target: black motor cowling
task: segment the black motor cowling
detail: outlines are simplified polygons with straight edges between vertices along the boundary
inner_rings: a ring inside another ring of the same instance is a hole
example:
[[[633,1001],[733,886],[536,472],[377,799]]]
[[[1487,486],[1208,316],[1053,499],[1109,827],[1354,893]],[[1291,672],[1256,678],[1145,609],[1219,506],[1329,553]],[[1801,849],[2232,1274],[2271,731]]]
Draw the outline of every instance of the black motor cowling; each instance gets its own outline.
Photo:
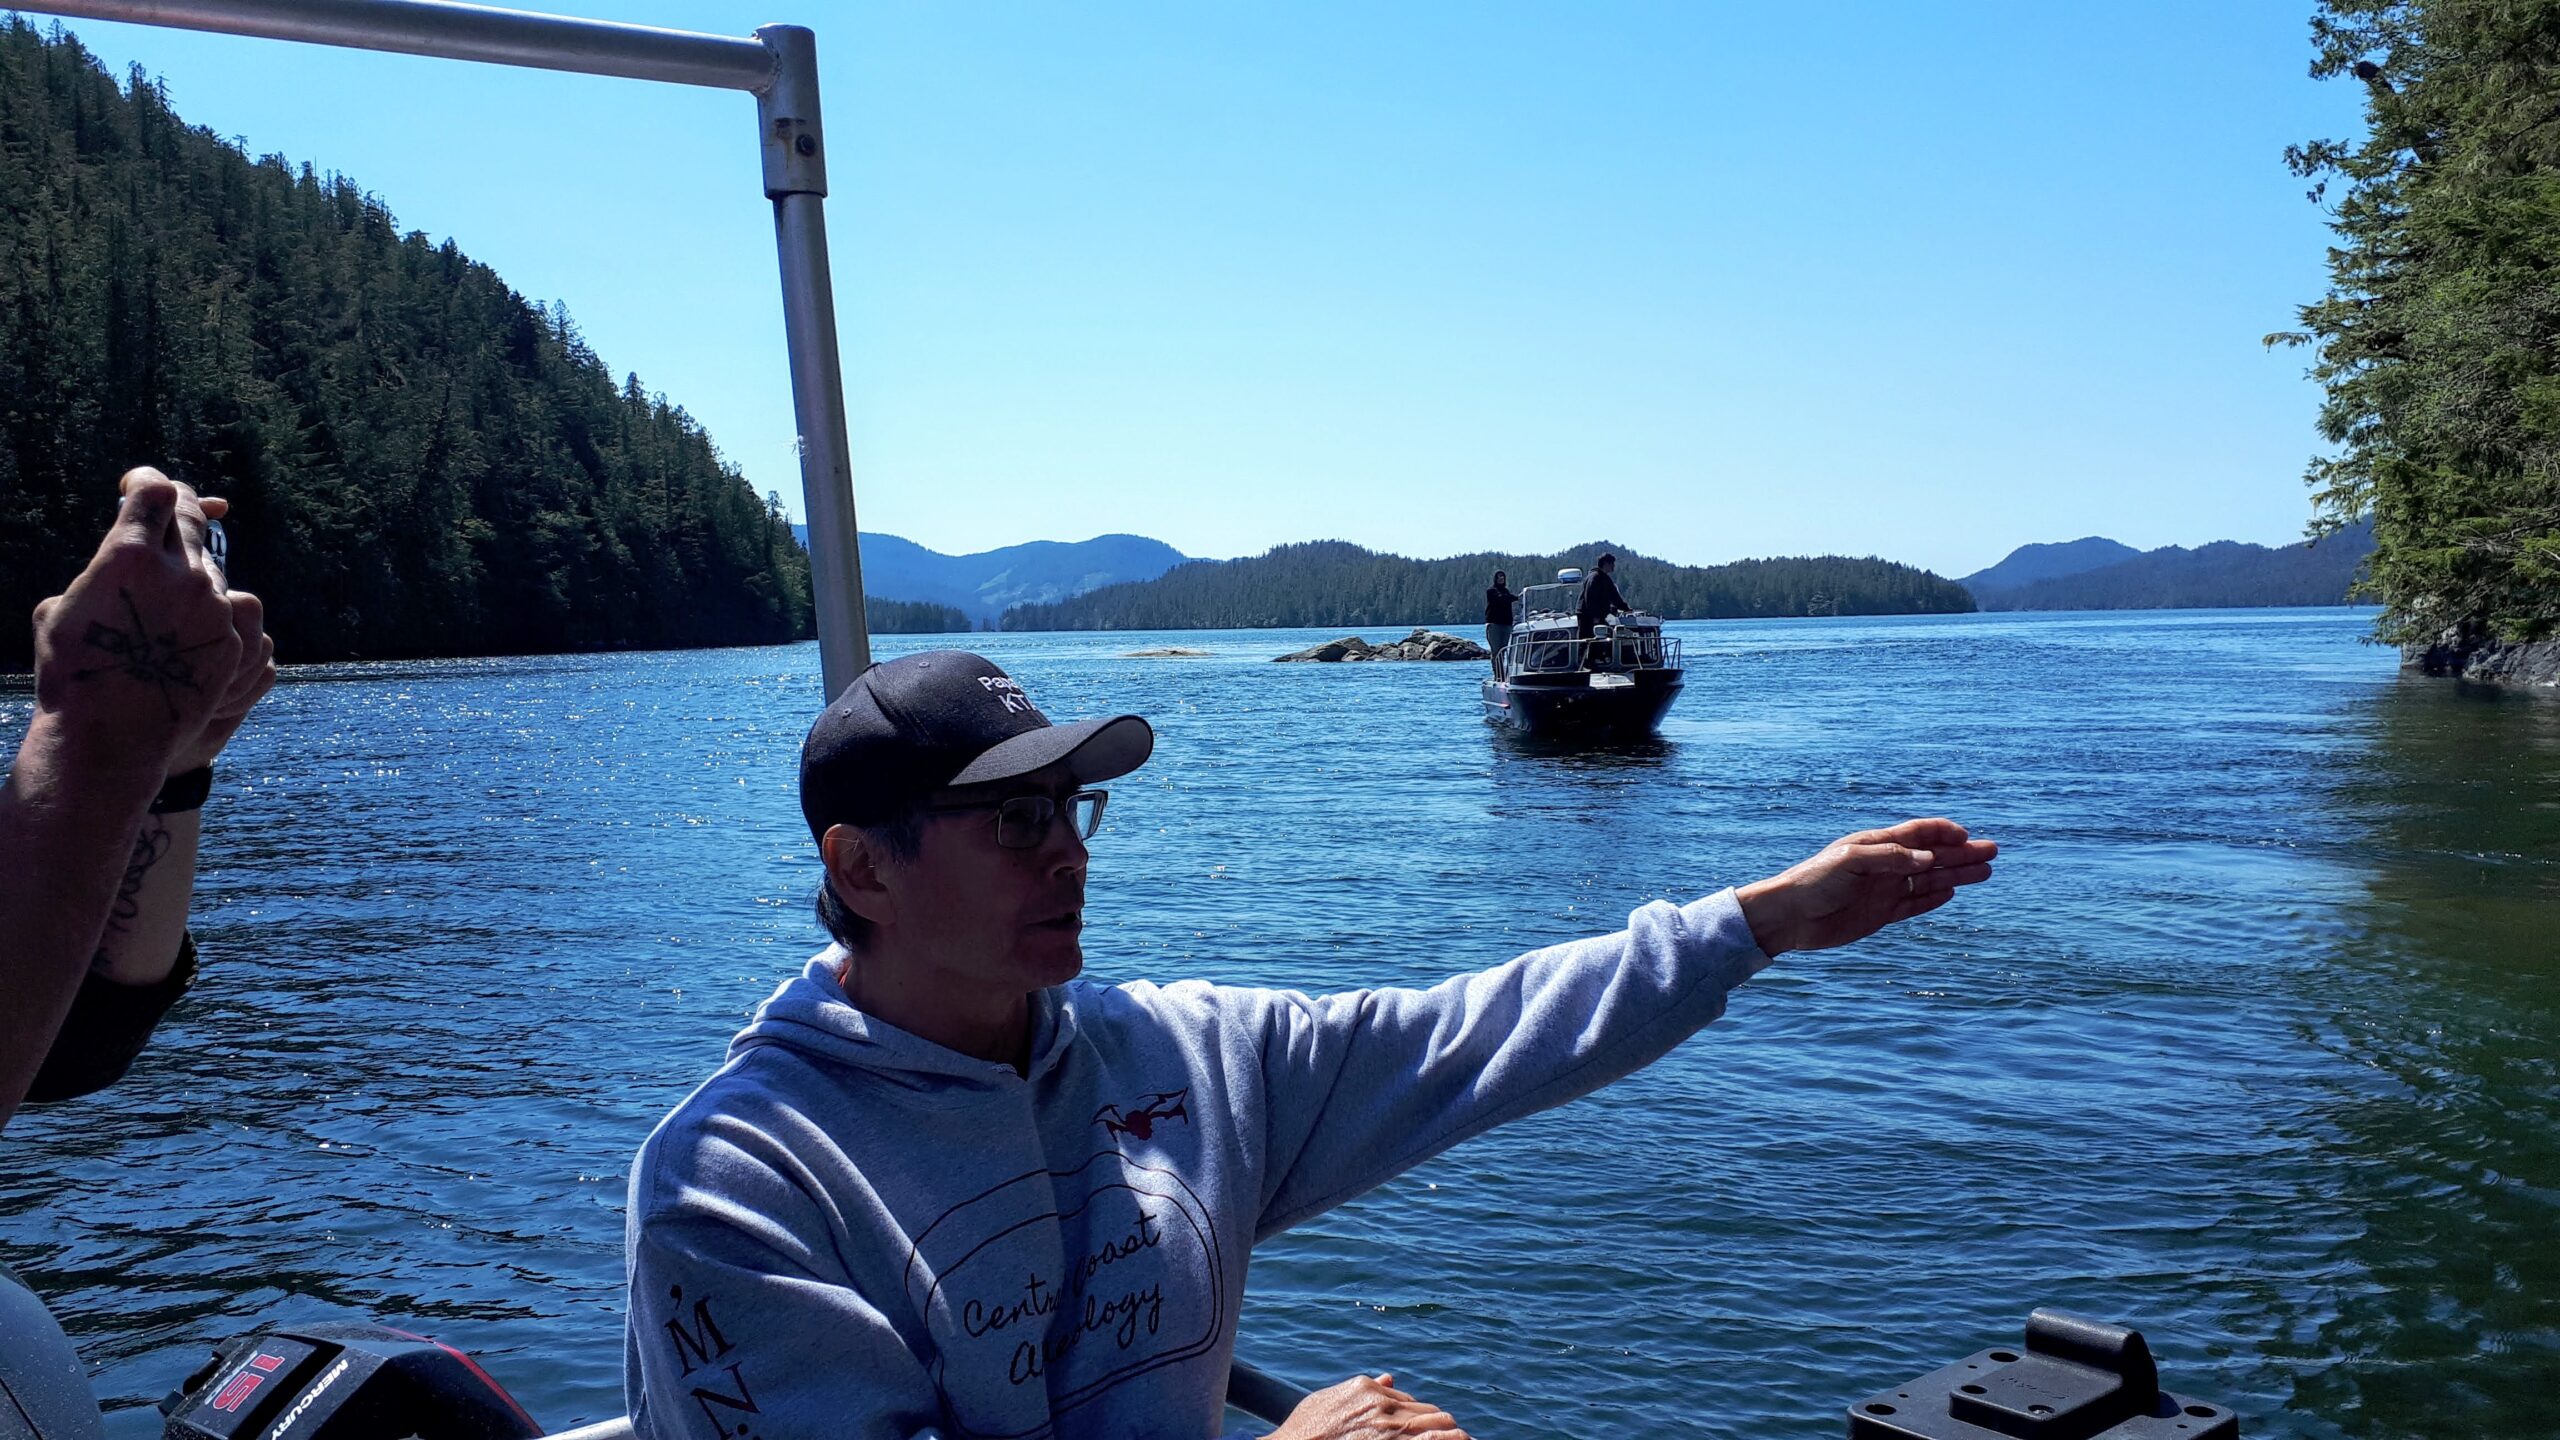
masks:
[[[544,1432],[500,1386],[463,1353],[425,1337],[379,1325],[342,1323],[272,1329],[225,1342],[183,1388],[162,1402],[167,1440],[499,1440],[532,1440]]]

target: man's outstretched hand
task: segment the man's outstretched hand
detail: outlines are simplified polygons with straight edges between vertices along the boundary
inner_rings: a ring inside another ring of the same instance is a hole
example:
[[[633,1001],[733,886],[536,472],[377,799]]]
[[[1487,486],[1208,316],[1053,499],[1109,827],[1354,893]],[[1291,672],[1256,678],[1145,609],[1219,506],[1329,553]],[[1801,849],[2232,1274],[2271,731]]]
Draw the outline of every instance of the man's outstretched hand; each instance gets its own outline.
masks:
[[[1766,955],[1849,944],[1896,922],[1933,910],[1951,899],[1955,888],[1989,879],[1997,842],[1971,839],[1964,827],[1947,818],[1913,819],[1888,828],[1849,835],[1779,875],[1741,888],[1737,895],[1756,943]]]
[[[1312,1394],[1295,1408],[1287,1421],[1267,1440],[1390,1440],[1410,1436],[1443,1436],[1469,1440],[1449,1414],[1394,1388],[1392,1373],[1375,1376],[1359,1376]]]

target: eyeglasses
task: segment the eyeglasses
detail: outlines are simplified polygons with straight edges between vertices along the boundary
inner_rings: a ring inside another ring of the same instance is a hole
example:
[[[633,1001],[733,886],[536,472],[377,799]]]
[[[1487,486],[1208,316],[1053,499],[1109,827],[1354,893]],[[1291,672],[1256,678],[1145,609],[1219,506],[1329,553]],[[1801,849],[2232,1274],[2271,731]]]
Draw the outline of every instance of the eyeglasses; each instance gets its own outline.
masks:
[[[1047,837],[1054,822],[1063,814],[1079,840],[1089,839],[1097,832],[1109,797],[1106,790],[1082,790],[1059,799],[1046,795],[1023,795],[994,800],[922,807],[923,814],[964,813],[991,810],[996,812],[996,841],[1003,848],[1022,850],[1037,848]]]

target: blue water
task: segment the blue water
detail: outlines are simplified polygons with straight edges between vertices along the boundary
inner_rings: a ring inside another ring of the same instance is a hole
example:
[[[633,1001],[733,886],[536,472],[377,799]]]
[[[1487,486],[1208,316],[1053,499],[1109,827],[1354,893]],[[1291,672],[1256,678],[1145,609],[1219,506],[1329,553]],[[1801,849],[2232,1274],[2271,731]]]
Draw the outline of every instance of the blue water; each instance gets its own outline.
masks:
[[[2141,1324],[2172,1387],[2237,1406],[2253,1435],[2527,1437],[2560,1421],[2560,705],[2401,679],[2351,610],[1685,623],[1691,682],[1656,743],[1596,753],[1547,752],[1480,722],[1474,665],[1275,666],[1320,631],[976,636],[1058,718],[1137,710],[1160,727],[1156,760],[1119,783],[1094,854],[1089,971],[1325,988],[1425,982],[1620,921],[1631,906],[1760,877],[1844,831],[1913,814],[1953,814],[2006,846],[1997,879],[1936,914],[1849,950],[1788,956],[1677,1054],[1602,1095],[1498,1131],[1260,1250],[1244,1317],[1245,1355],[1305,1384],[1386,1368],[1483,1435],[1837,1435],[1850,1400],[2014,1335],[2038,1303]],[[24,1113],[0,1142],[0,1256],[55,1298],[125,1436],[157,1434],[149,1409],[219,1338],[265,1321],[373,1314],[469,1348],[551,1426],[619,1413],[621,1204],[627,1158],[658,1116],[714,1065],[742,1016],[819,943],[807,902],[817,867],[792,796],[796,746],[818,698],[814,648],[320,667],[291,672],[234,752],[209,818],[198,922],[207,974],[128,1081],[104,1098]],[[24,688],[0,693],[0,742],[24,730]],[[1123,658],[1159,644],[1208,648],[1208,660]]]

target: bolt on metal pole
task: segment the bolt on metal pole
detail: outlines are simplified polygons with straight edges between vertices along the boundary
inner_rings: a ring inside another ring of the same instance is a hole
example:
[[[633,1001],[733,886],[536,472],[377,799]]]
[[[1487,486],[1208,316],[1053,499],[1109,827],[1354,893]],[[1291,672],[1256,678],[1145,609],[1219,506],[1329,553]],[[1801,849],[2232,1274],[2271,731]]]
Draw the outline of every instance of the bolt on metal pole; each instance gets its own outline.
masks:
[[[813,569],[818,556],[830,557],[825,582],[819,586],[817,617],[825,694],[830,701],[870,664],[841,374],[823,204],[827,191],[814,36],[805,26],[768,25],[754,33],[778,58],[774,84],[758,94],[765,190],[773,205]]]
[[[803,26],[767,26],[748,39],[432,0],[36,0],[24,8],[68,16],[747,91],[757,95],[765,190],[774,206],[802,484],[810,523],[810,548],[825,696],[830,700],[870,663],[823,208],[826,187],[814,39]]]

